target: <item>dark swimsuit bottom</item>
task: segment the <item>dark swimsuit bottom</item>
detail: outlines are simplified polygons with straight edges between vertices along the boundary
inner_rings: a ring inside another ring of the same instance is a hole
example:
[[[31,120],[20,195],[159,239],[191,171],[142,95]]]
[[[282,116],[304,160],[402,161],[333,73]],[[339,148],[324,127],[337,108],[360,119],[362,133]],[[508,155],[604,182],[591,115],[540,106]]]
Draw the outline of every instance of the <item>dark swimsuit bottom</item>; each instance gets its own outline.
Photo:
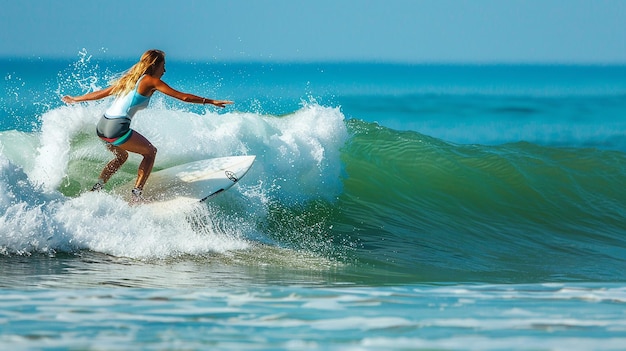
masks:
[[[108,118],[107,116],[103,116],[98,123],[96,129],[97,135],[104,141],[112,145],[117,146],[121,145],[127,141],[131,136],[133,131],[130,128],[130,124],[131,120],[128,118]]]

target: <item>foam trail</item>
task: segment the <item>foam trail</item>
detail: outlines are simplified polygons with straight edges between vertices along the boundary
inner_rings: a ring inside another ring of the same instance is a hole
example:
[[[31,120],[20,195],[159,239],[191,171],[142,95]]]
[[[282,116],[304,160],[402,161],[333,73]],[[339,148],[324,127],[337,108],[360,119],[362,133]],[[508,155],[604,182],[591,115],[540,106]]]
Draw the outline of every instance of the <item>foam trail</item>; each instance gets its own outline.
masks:
[[[71,242],[78,249],[88,249],[117,256],[140,258],[163,258],[186,254],[198,255],[213,252],[222,252],[245,249],[249,246],[243,238],[243,234],[234,229],[227,233],[206,222],[203,227],[195,227],[181,212],[155,214],[150,207],[140,206],[129,208],[124,201],[119,198],[105,194],[89,193],[61,204],[55,209],[53,217],[62,227],[62,232],[71,235]],[[207,208],[197,208],[198,214],[208,216],[212,215]]]

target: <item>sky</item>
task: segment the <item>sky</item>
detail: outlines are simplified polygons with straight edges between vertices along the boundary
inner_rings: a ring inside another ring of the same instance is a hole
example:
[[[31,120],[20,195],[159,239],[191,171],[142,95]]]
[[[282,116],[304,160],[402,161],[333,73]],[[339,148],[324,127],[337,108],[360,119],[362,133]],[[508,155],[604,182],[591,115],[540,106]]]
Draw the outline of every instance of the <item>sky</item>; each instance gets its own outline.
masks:
[[[580,64],[626,64],[626,0],[276,0],[118,0],[96,1],[74,0],[0,0],[0,57],[75,58],[82,49],[99,58],[137,58],[147,49],[156,48],[166,51],[169,60],[295,62],[348,61],[416,63],[557,63]]]

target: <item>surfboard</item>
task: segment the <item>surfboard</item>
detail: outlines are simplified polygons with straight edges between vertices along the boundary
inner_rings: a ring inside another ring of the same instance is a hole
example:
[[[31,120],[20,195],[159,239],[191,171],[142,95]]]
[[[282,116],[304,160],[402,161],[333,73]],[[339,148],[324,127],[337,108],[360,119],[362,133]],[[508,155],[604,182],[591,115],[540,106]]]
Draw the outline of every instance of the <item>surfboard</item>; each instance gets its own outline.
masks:
[[[239,181],[251,168],[256,156],[234,156],[206,159],[175,166],[154,172],[150,176],[144,188],[143,195],[145,204],[152,205],[156,204],[160,207],[178,207],[205,201],[227,190]],[[131,200],[130,191],[134,186],[134,180],[115,190],[129,201]]]

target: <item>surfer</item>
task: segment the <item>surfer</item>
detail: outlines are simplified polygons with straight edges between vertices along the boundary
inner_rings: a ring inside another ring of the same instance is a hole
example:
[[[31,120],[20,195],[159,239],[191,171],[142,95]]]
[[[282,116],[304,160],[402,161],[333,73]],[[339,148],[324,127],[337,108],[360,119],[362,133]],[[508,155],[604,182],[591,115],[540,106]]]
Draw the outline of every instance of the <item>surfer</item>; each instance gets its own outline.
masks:
[[[65,96],[61,99],[68,104],[86,101],[98,100],[114,95],[115,99],[111,105],[100,119],[96,128],[97,135],[105,142],[108,149],[113,153],[114,157],[103,169],[96,184],[92,187],[92,191],[99,191],[110,178],[127,161],[129,151],[142,155],[143,159],[139,166],[138,174],[132,194],[133,202],[141,201],[143,188],[152,170],[157,150],[143,135],[130,128],[131,120],[137,111],[145,108],[154,92],[158,91],[187,103],[211,104],[222,108],[234,102],[226,100],[215,100],[177,91],[160,79],[166,71],[165,66],[165,53],[159,50],[148,50],[143,54],[138,62],[107,88],[80,96]]]

